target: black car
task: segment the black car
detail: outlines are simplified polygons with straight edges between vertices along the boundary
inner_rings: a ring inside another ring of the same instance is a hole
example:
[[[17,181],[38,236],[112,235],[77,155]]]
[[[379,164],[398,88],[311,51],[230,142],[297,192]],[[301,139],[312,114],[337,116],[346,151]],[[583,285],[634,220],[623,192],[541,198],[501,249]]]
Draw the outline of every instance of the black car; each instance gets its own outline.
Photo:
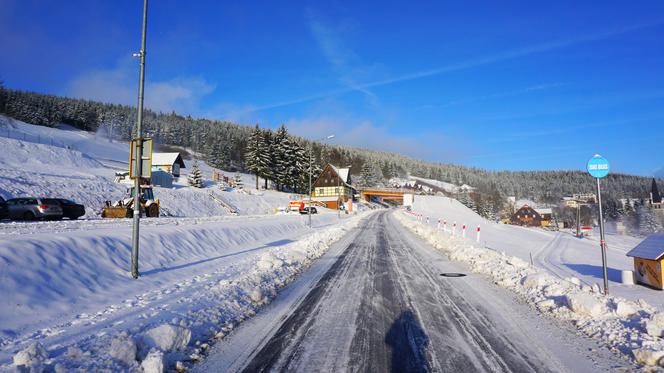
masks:
[[[7,219],[9,219],[9,210],[8,205],[4,198],[0,196],[0,220]]]
[[[73,220],[77,219],[85,214],[85,207],[70,200],[64,199],[57,199],[61,206],[63,211],[62,216]]]
[[[316,207],[305,207],[299,212],[302,214],[309,214],[309,209],[311,209],[311,214],[317,214],[317,210]]]

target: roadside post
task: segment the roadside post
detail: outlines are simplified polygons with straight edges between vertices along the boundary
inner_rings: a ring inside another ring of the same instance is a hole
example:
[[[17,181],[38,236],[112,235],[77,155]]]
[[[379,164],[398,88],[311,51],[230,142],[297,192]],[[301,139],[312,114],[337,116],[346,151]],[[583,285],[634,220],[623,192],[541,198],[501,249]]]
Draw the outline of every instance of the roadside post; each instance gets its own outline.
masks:
[[[603,216],[600,183],[600,179],[607,176],[610,168],[607,160],[598,154],[595,154],[587,163],[587,170],[590,175],[596,179],[597,195],[597,199],[599,214],[600,238],[600,243],[602,258],[604,289],[604,294],[609,295],[608,282],[608,277],[606,253],[606,244],[605,240]]]
[[[141,48],[139,52],[134,53],[134,57],[138,57],[140,61],[139,76],[138,104],[137,111],[136,137],[132,142],[131,147],[132,153],[135,146],[135,172],[137,176],[134,181],[134,189],[135,187],[132,238],[131,265],[131,273],[134,280],[139,277],[138,267],[139,245],[140,207],[140,192],[141,178],[147,171],[148,173],[152,170],[143,170],[143,163],[144,159],[143,155],[144,139],[142,137],[142,128],[144,93],[145,64],[146,50],[146,41],[147,19],[148,0],[144,0],[142,25]]]
[[[447,232],[447,223],[445,219],[443,222],[443,231],[446,232]]]
[[[466,226],[465,222],[462,226],[462,238],[465,238],[466,236]]]
[[[479,243],[480,241],[480,226],[478,223],[476,237],[476,242]]]
[[[454,222],[452,228],[452,237],[455,237],[456,233],[456,222]]]
[[[440,230],[441,228],[441,221],[439,217],[437,220],[437,230]]]

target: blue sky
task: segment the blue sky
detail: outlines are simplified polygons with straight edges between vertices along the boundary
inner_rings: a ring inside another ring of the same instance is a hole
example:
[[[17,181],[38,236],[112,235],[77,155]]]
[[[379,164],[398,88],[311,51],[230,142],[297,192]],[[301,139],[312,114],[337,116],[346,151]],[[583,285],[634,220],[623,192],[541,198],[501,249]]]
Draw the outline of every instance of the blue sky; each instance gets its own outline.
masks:
[[[394,151],[429,160],[501,170],[582,169],[590,155],[600,153],[610,160],[614,171],[650,175],[664,167],[661,149],[664,139],[664,1],[620,2],[482,2],[198,1],[152,0],[149,10],[146,103],[152,109],[275,127],[285,122],[291,132],[314,139],[335,133],[335,143]],[[138,65],[130,55],[139,48],[142,0],[96,1],[0,0],[0,77],[7,87],[135,105]]]

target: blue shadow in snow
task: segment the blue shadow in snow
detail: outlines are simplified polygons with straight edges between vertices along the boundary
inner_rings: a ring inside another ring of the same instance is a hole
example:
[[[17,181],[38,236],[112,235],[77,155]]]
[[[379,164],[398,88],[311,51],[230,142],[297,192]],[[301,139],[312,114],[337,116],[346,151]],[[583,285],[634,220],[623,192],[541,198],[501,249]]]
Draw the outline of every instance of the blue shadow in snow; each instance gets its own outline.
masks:
[[[216,260],[235,256],[256,251],[259,251],[269,247],[276,247],[285,245],[294,242],[293,240],[287,239],[280,240],[271,242],[259,247],[245,250],[237,252],[204,259],[171,267],[151,269],[144,272],[140,272],[141,276],[148,276],[157,273],[164,272],[181,269]]]
[[[569,268],[574,271],[582,275],[591,276],[599,279],[603,279],[603,270],[601,266],[592,265],[584,264],[564,264]],[[621,282],[621,271],[613,268],[607,267],[608,280],[616,282]]]

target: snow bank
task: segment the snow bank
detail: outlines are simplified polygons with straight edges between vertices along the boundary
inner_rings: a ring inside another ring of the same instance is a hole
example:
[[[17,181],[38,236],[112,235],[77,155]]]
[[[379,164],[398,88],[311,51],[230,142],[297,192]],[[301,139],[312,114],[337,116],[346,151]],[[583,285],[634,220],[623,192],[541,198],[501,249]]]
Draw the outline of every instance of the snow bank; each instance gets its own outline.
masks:
[[[17,353],[13,358],[21,363],[25,361],[64,371],[150,371],[159,372],[170,369],[185,370],[187,365],[202,358],[214,340],[223,338],[246,319],[253,316],[266,304],[270,303],[280,289],[288,284],[328,250],[331,245],[359,223],[361,216],[356,216],[327,227],[316,229],[297,241],[286,240],[282,243],[264,247],[260,250],[215,270],[211,267],[189,279],[172,284],[150,287],[147,292],[108,308],[119,314],[117,319],[99,312],[95,315],[79,315],[78,320],[86,322],[100,318],[97,325],[85,329],[77,322],[66,323],[64,327],[72,329],[80,337],[75,339],[58,339],[57,334],[65,331],[51,330],[57,336],[50,339],[39,333],[27,337],[27,341],[44,338],[51,342],[50,355],[42,348]],[[198,240],[183,247],[178,252],[186,253],[198,247],[214,247],[214,243],[200,240],[216,231],[228,233],[219,226],[202,234],[193,234]],[[162,245],[174,238],[171,234],[162,241]],[[237,231],[232,236],[236,239],[240,238]],[[243,239],[252,239],[250,234]],[[175,241],[174,246],[183,245]],[[217,238],[225,233],[217,233]]]
[[[545,315],[570,321],[584,334],[597,340],[612,350],[633,358],[638,364],[651,365],[664,364],[661,358],[664,354],[664,341],[661,337],[664,331],[664,315],[644,301],[635,302],[619,297],[601,295],[599,288],[582,284],[578,278],[563,278],[555,277],[547,271],[531,265],[521,259],[488,248],[476,247],[466,241],[418,221],[416,217],[404,211],[396,212],[396,218],[406,227],[437,249],[447,254],[450,259],[466,263],[473,272],[489,276],[494,283],[516,292]]]

